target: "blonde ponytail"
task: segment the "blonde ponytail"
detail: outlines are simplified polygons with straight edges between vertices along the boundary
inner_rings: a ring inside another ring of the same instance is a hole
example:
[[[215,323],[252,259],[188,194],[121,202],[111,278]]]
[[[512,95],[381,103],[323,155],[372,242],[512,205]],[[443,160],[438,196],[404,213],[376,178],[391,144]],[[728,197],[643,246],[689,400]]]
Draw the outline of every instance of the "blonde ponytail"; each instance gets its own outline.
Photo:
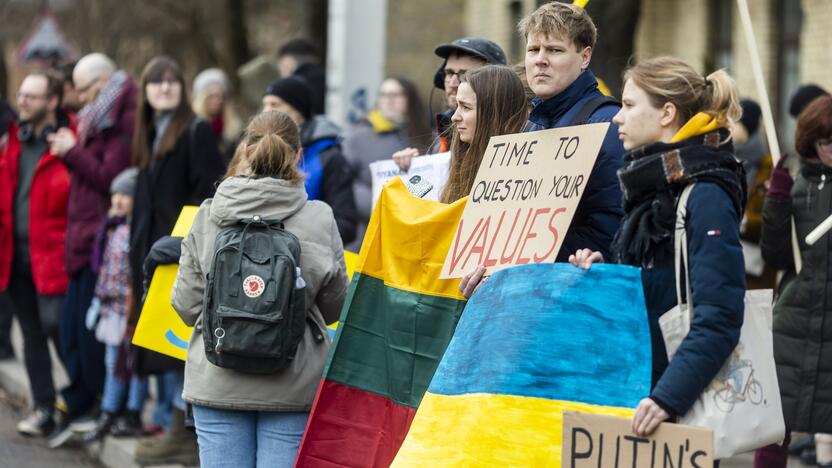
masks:
[[[661,56],[641,61],[624,73],[624,82],[631,80],[648,95],[653,106],[658,108],[669,102],[675,104],[677,111],[677,125],[682,126],[697,113],[704,112],[717,119],[720,125],[729,129],[742,115],[735,81],[723,70],[714,71],[707,78],[702,76],[683,60],[668,56]]]
[[[706,82],[706,87],[702,97],[702,107],[701,111],[707,113],[713,117],[717,118],[720,124],[730,129],[740,118],[742,114],[742,110],[739,101],[738,90],[735,80],[723,70],[721,69],[710,74],[705,78]]]

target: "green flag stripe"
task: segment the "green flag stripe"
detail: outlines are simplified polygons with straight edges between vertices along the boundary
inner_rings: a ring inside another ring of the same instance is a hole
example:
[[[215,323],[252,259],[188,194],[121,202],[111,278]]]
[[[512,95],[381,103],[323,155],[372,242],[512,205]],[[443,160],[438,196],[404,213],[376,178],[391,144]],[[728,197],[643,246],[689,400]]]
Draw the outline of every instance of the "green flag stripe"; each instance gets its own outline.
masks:
[[[349,307],[342,315],[335,346],[324,374],[325,379],[384,396],[399,404],[411,407],[418,407],[451,338],[466,301],[409,292],[387,286],[380,280],[357,272],[354,277],[347,303]]]

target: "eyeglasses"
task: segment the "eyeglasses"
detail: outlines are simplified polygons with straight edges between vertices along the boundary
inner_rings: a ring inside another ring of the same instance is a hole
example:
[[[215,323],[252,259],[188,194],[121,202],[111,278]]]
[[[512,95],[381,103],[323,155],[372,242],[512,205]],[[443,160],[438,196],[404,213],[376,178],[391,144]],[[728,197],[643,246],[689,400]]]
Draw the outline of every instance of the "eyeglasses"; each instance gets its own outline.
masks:
[[[450,82],[453,77],[455,77],[461,82],[465,75],[468,70],[453,71],[455,70],[445,69],[444,72],[444,78],[445,82]]]
[[[18,101],[30,101],[46,99],[48,97],[45,95],[37,95],[18,92],[16,95]]]

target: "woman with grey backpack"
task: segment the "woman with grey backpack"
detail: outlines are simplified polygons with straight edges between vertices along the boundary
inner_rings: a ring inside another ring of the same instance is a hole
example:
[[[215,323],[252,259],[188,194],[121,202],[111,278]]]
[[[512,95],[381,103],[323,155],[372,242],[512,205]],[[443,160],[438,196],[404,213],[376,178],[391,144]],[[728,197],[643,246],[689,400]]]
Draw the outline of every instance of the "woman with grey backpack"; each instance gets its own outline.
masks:
[[[179,272],[173,289],[172,303],[184,322],[195,327],[189,346],[185,372],[184,399],[192,404],[202,467],[272,467],[293,465],[331,343],[325,325],[336,320],[346,297],[347,281],[342,244],[331,208],[322,202],[307,200],[302,174],[296,166],[302,151],[297,125],[281,112],[263,112],[251,121],[223,182],[218,186],[215,197],[203,203],[183,244]]]

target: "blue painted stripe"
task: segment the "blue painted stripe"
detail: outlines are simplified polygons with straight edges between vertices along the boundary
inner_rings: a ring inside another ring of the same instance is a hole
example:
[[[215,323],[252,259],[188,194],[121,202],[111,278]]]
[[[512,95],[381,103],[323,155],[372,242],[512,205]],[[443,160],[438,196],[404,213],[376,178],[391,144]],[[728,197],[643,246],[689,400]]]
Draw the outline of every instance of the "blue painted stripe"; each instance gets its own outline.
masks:
[[[535,397],[621,407],[635,407],[640,399],[648,395],[651,381],[651,343],[639,268],[618,265],[595,265],[588,272],[565,263],[520,266],[500,271],[492,276],[468,302],[453,338],[429,387],[431,393],[446,395],[485,393]]]
[[[178,337],[173,331],[169,329],[165,334],[165,338],[173,345],[181,349],[188,350],[188,342]]]

